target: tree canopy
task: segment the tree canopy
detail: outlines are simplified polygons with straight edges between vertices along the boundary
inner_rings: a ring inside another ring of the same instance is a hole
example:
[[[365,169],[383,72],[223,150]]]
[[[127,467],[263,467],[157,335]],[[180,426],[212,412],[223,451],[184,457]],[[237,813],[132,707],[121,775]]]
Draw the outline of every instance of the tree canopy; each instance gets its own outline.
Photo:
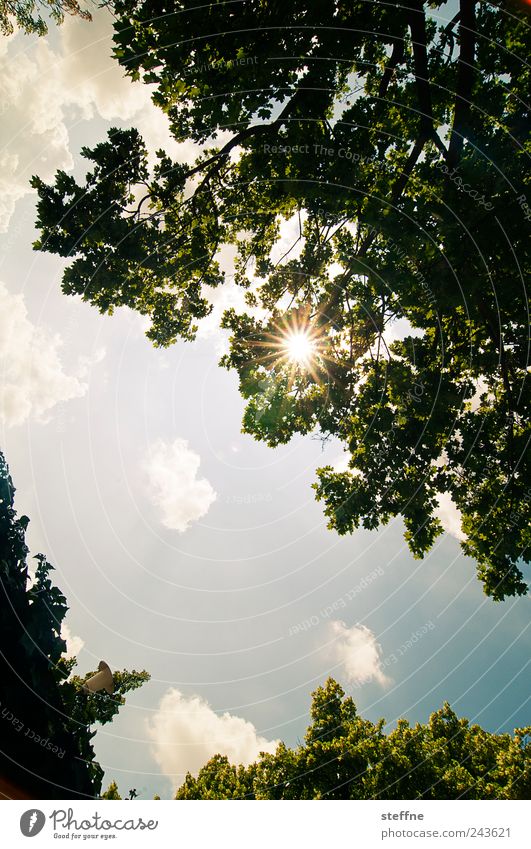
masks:
[[[194,778],[189,772],[175,799],[510,799],[527,799],[531,792],[531,761],[530,728],[515,730],[514,734],[492,734],[456,715],[448,703],[431,715],[427,723],[411,726],[405,718],[399,720],[395,729],[388,734],[383,732],[384,720],[373,723],[360,717],[352,700],[332,678],[312,694],[311,721],[303,743],[293,750],[280,743],[275,754],[262,753],[256,762],[247,767],[231,765],[226,756],[215,755]]]
[[[78,295],[106,313],[125,305],[152,319],[148,336],[158,347],[193,338],[218,286],[245,289],[246,309],[226,311],[222,325],[230,331],[230,349],[222,364],[237,371],[246,407],[242,429],[273,446],[310,431],[341,440],[347,453],[348,469],[318,468],[315,489],[330,524],[340,535],[402,517],[412,555],[422,558],[442,531],[436,505],[449,495],[460,512],[464,552],[474,558],[486,593],[496,600],[528,591],[522,570],[529,559],[531,516],[529,453],[529,315],[525,280],[529,270],[529,152],[530,29],[524,10],[462,0],[452,21],[439,0],[377,3],[351,0],[186,3],[169,14],[165,3],[117,0],[114,55],[130,76],[155,86],[154,101],[167,114],[174,139],[203,145],[195,163],[187,166],[159,150],[153,167],[139,131],[112,129],[107,140],[82,152],[89,169],[84,183],[61,171],[52,186],[33,178],[39,196],[37,248],[71,258],[62,283],[64,293]],[[220,264],[222,246],[232,245],[237,255],[233,276]]]
[[[37,566],[31,583],[27,562],[28,548],[24,540],[29,520],[25,515],[17,519],[14,507],[14,488],[4,456],[0,451],[0,587],[2,614],[0,621],[0,685],[1,729],[0,776],[29,789],[33,798],[92,798],[99,795],[104,772],[97,762],[91,741],[95,734],[90,726],[110,722],[125,702],[124,695],[150,679],[146,671],[118,671],[113,673],[114,691],[112,695],[102,692],[87,694],[81,690],[82,685],[94,672],[81,677],[72,674],[77,659],[65,657],[66,644],[61,635],[61,624],[68,609],[65,596],[51,581],[49,573],[53,568],[42,554],[36,556]]]
[[[33,33],[44,36],[48,31],[48,24],[50,20],[57,24],[61,24],[64,20],[65,14],[77,16],[86,20],[92,20],[90,12],[82,7],[76,0],[0,0],[0,32],[5,35],[13,34],[16,26],[28,34]]]

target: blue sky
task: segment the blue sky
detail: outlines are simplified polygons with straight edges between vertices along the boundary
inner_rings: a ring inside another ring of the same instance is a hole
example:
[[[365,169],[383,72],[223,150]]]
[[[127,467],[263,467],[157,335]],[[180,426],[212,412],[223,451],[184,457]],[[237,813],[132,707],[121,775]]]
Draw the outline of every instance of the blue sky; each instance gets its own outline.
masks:
[[[79,669],[83,674],[103,657],[114,668],[147,668],[152,681],[131,696],[117,720],[98,731],[96,749],[109,781],[116,778],[122,791],[134,786],[141,796],[168,796],[187,768],[194,769],[217,750],[245,760],[280,738],[293,745],[305,734],[311,690],[332,674],[352,694],[365,717],[423,721],[447,699],[457,711],[491,730],[509,730],[529,722],[529,598],[495,604],[483,595],[472,561],[462,556],[457,539],[446,533],[425,560],[416,562],[405,548],[400,521],[374,532],[360,531],[345,539],[328,530],[311,488],[317,466],[340,461],[341,447],[305,437],[273,450],[240,433],[242,407],[235,376],[217,367],[222,338],[212,328],[193,344],[179,343],[167,351],[156,351],[145,338],[142,320],[125,310],[110,318],[60,292],[61,260],[31,250],[35,204],[26,179],[34,172],[48,179],[57,167],[80,169],[80,146],[101,140],[111,124],[140,126],[153,147],[165,142],[164,119],[150,104],[147,91],[124,80],[109,59],[108,19],[99,16],[92,25],[70,20],[46,41],[19,35],[2,45],[9,53],[1,72],[5,87],[2,195],[4,199],[0,298],[3,310],[0,385],[9,388],[0,405],[2,443],[17,487],[16,508],[30,516],[29,542],[33,553],[44,551],[56,568],[55,578],[69,600],[68,629],[79,647]],[[180,154],[190,158],[193,146],[182,146]]]

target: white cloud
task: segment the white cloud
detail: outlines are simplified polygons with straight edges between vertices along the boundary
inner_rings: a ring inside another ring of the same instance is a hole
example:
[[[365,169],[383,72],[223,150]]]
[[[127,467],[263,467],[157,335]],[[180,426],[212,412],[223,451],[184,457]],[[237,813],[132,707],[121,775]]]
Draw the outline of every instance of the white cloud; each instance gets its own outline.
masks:
[[[54,335],[32,323],[28,317],[23,295],[10,293],[0,281],[0,417],[7,426],[19,425],[31,418],[46,424],[53,408],[61,402],[84,396],[88,386],[80,380],[86,377],[90,364],[102,358],[104,352],[98,352],[94,360],[80,358],[75,372],[69,375],[65,372],[59,356],[62,341],[60,335]]]
[[[239,312],[245,310],[245,290],[234,282],[235,263],[237,251],[236,245],[223,244],[217,253],[216,258],[225,277],[225,281],[217,287],[205,286],[203,292],[213,306],[212,312],[199,322],[198,337],[207,339],[214,336],[218,338],[219,352],[224,352],[226,347],[225,343],[229,335],[228,331],[222,331],[219,325],[224,311],[232,307]]]
[[[348,471],[354,474],[356,470],[352,470],[349,466],[349,461],[351,456],[348,451],[344,451],[328,464],[332,466],[332,467],[335,472],[339,473]]]
[[[156,87],[132,80],[112,55],[113,43],[112,15],[104,8],[93,13],[93,20],[90,26],[73,17],[69,18],[61,28],[61,48],[60,79],[63,96],[68,98],[82,111],[83,117],[90,118],[97,114],[106,121],[132,123],[140,130],[151,152],[163,147],[169,155],[178,157],[181,161],[192,162],[202,148],[191,142],[178,143],[170,136],[168,119],[163,111],[152,103],[151,97]]]
[[[49,39],[22,34],[0,40],[0,87],[2,91],[1,117],[3,142],[0,152],[0,233],[6,231],[17,201],[31,192],[28,179],[36,173],[45,181],[51,181],[57,169],[71,170],[74,164],[69,137],[71,127],[77,119],[88,120],[96,115],[115,123],[134,123],[144,136],[149,149],[164,147],[170,155],[177,156],[184,161],[192,161],[200,147],[191,143],[176,144],[169,134],[167,117],[151,101],[152,87],[130,79],[112,56],[112,17],[107,9],[95,10],[92,23],[68,16],[63,25],[53,30],[59,46],[52,50]]]
[[[362,472],[356,467],[353,468],[348,465],[352,455],[347,451],[344,450],[341,454],[338,455],[326,465],[331,465],[335,473],[349,472],[352,477],[362,478],[363,476]]]
[[[272,263],[279,263],[282,265],[291,261],[299,258],[303,250],[305,243],[305,238],[300,234],[307,219],[307,213],[303,211],[300,217],[300,222],[298,213],[294,213],[289,219],[281,219],[279,227],[279,237],[272,249],[270,255],[270,259]]]
[[[192,522],[196,521],[205,515],[216,498],[216,493],[207,479],[197,477],[200,461],[200,456],[190,449],[186,440],[178,438],[172,443],[165,443],[162,439],[151,445],[143,465],[148,478],[149,493],[152,503],[160,510],[162,524],[166,527],[181,532],[185,532]]]
[[[181,784],[188,771],[196,775],[202,766],[215,754],[226,755],[231,763],[247,765],[255,761],[261,751],[274,753],[279,741],[272,741],[259,736],[253,724],[240,717],[227,713],[218,716],[205,700],[198,696],[187,697],[172,687],[163,697],[157,710],[152,719],[147,721],[147,733],[153,745],[153,754],[162,771],[172,782],[175,788]]]
[[[73,162],[68,146],[68,135],[63,119],[63,102],[65,95],[57,90],[58,74],[53,55],[46,41],[37,39],[24,51],[23,35],[2,44],[0,51],[0,86],[3,92],[2,127],[3,143],[0,153],[0,232],[5,232],[17,201],[31,191],[28,182],[32,174],[38,173],[45,179],[50,179],[57,168],[72,168]]]
[[[437,494],[438,506],[435,511],[435,514],[439,519],[445,531],[457,539],[462,541],[466,538],[461,529],[461,513],[448,493]]]
[[[216,255],[216,259],[224,276],[224,282],[217,287],[203,286],[203,294],[213,306],[212,312],[198,323],[198,338],[214,340],[218,357],[228,352],[230,331],[221,329],[220,324],[223,313],[232,307],[238,314],[244,312],[258,321],[265,321],[270,315],[269,311],[263,309],[260,305],[253,307],[248,306],[245,299],[248,292],[256,294],[262,282],[255,276],[253,267],[250,262],[247,275],[251,285],[247,288],[237,285],[234,280],[237,254],[237,247],[232,244],[222,244]]]
[[[60,30],[60,51],[59,74],[71,101],[81,108],[85,118],[91,118],[97,111],[103,119],[128,121],[150,101],[150,89],[140,83],[135,84],[125,75],[125,71],[111,55],[113,47],[112,36],[112,17],[107,10],[96,11],[91,23],[87,24],[75,18],[68,18]]]
[[[335,662],[341,666],[344,675],[351,684],[362,684],[373,680],[385,687],[390,681],[381,670],[381,649],[372,631],[364,625],[355,625],[349,628],[343,620],[336,620],[331,622],[329,626],[333,639],[332,652]]]
[[[68,625],[63,621],[61,629],[61,637],[66,643],[66,650],[63,654],[68,658],[77,656],[85,645],[84,640],[78,636],[72,634]]]
[[[396,341],[402,340],[408,337],[420,338],[424,335],[424,331],[418,328],[412,326],[408,319],[404,318],[400,318],[391,322],[386,328],[382,336],[386,346],[389,347]]]

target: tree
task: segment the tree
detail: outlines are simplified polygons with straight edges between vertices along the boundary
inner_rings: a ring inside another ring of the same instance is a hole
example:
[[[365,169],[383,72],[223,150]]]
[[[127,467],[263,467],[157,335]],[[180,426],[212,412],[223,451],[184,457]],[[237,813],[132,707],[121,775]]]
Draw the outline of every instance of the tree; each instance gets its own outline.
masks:
[[[109,786],[105,792],[101,794],[101,799],[114,800],[120,800],[123,798],[119,794],[118,786],[114,780],[109,785]]]
[[[68,609],[65,597],[51,582],[49,573],[53,568],[42,554],[36,555],[37,565],[31,585],[27,562],[28,548],[25,543],[25,534],[29,521],[24,515],[17,519],[14,507],[14,489],[4,456],[0,451],[0,589],[2,608],[0,623],[0,696],[2,735],[0,758],[0,777],[29,790],[33,798],[93,798],[100,793],[103,771],[97,762],[91,741],[96,732],[91,730],[92,724],[110,722],[125,702],[124,694],[139,687],[150,678],[146,671],[118,671],[113,674],[114,693],[84,693],[80,687],[94,672],[81,677],[71,674],[77,662],[75,658],[65,658],[66,643],[61,636],[61,624]]]
[[[441,0],[377,3],[337,0],[284,4],[253,0],[235,4],[193,4],[168,15],[164,3],[122,0],[116,4],[115,55],[130,76],[155,85],[154,102],[168,114],[174,139],[204,144],[195,164],[183,165],[159,150],[153,170],[137,130],[111,130],[108,140],[81,152],[90,164],[84,184],[59,171],[53,186],[33,178],[39,196],[37,248],[73,259],[63,276],[63,292],[80,296],[106,314],[125,305],[152,319],[147,336],[159,347],[194,338],[198,323],[212,310],[212,290],[223,284],[245,289],[246,311],[227,310],[222,325],[231,332],[230,352],[221,363],[237,370],[246,407],[242,429],[274,447],[298,433],[340,438],[348,454],[348,470],[317,469],[316,497],[323,502],[330,527],[342,535],[402,518],[412,555],[422,558],[443,530],[436,513],[439,498],[449,496],[460,511],[464,553],[474,558],[486,593],[496,600],[528,591],[521,567],[529,562],[530,518],[528,315],[524,281],[531,262],[526,229],[530,215],[528,107],[530,30],[523,11],[506,12],[492,4],[461,0],[453,21],[438,26],[431,10],[444,12]],[[229,244],[238,251],[233,285],[220,266],[220,247]],[[291,245],[281,239],[287,230],[294,234]]]
[[[76,0],[0,0],[0,32],[5,35],[12,34],[16,26],[28,34],[46,35],[48,31],[47,18],[58,24],[62,23],[66,14],[79,17],[85,20],[92,20],[92,16],[88,10],[82,8]]]
[[[399,720],[395,729],[388,734],[383,733],[384,720],[372,723],[359,717],[353,702],[332,678],[314,692],[311,712],[312,722],[306,734],[305,743],[292,750],[280,743],[275,754],[262,753],[257,762],[247,767],[230,765],[226,756],[216,755],[200,771],[196,779],[188,774],[175,799],[462,799],[527,799],[531,792],[531,728],[517,729],[513,734],[492,734],[456,715],[448,703],[431,715],[426,725],[418,724],[413,727],[404,719]]]
[[[196,779],[188,772],[183,784],[178,790],[175,798],[180,800],[189,799],[233,799],[254,798],[253,781],[255,771],[252,767],[236,766],[230,764],[227,757],[218,754],[211,758],[208,762],[200,771]]]

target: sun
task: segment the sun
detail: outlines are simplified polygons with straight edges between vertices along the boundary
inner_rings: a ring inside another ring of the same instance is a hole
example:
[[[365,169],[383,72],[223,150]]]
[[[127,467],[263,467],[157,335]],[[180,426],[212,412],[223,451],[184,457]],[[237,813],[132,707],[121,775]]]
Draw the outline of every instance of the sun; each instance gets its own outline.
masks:
[[[283,346],[287,359],[294,363],[303,366],[307,366],[311,361],[316,352],[316,347],[315,342],[307,331],[295,331],[287,334],[283,342]]]
[[[326,342],[319,313],[310,317],[308,308],[299,308],[277,320],[264,330],[263,337],[252,341],[251,345],[257,349],[256,363],[271,371],[285,372],[291,385],[301,380],[305,374],[313,383],[320,383],[325,375]]]

